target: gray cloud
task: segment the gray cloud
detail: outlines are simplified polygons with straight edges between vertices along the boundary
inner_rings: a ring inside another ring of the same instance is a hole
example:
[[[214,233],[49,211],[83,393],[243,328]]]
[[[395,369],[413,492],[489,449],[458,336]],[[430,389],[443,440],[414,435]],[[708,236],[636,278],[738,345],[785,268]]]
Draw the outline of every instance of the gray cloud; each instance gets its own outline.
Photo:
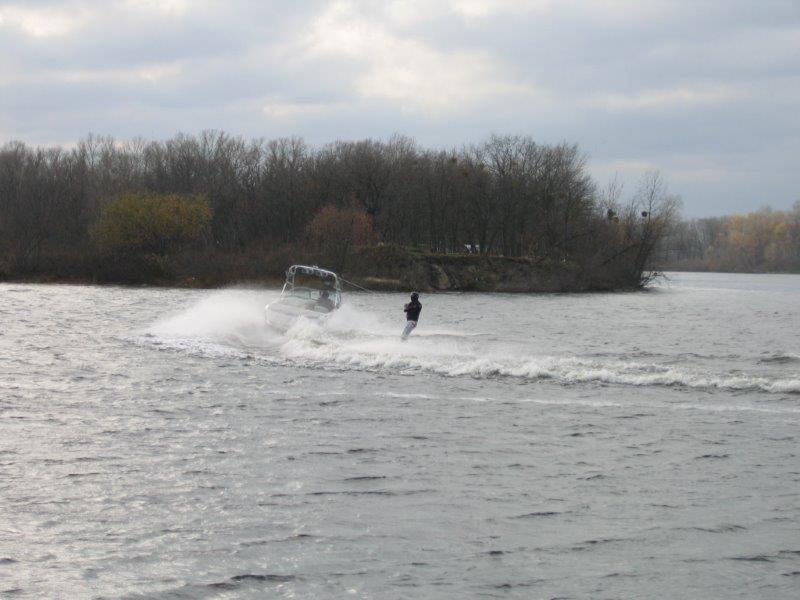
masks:
[[[688,216],[755,209],[766,202],[783,209],[800,197],[796,159],[800,145],[800,61],[800,5],[794,0],[647,0],[567,1],[541,0],[400,0],[378,3],[361,0],[282,2],[187,0],[122,0],[104,3],[75,0],[0,1],[0,140],[18,139],[35,144],[70,143],[92,131],[125,139],[139,135],[164,139],[176,132],[218,128],[246,136],[302,135],[315,144],[339,138],[384,137],[400,131],[427,145],[449,147],[480,140],[493,132],[524,133],[544,142],[575,141],[591,156],[590,166],[601,183],[615,174],[632,183],[644,169],[659,168],[683,199]]]

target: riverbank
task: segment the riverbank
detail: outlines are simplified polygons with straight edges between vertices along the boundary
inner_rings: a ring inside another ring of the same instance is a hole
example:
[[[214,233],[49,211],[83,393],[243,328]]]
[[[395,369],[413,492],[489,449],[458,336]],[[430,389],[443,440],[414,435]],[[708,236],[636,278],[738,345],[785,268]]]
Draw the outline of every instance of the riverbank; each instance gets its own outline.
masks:
[[[347,280],[370,290],[387,291],[459,291],[537,293],[623,291],[641,288],[641,279],[608,267],[591,269],[572,263],[517,257],[439,254],[398,246],[385,245],[355,249],[337,264],[303,250],[284,248],[269,251],[232,254],[215,253],[189,254],[168,257],[146,256],[83,259],[61,255],[45,257],[34,267],[21,272],[0,272],[0,281],[134,285],[139,286],[193,288],[215,288],[239,284],[273,287],[282,285],[285,269],[292,264],[315,264],[334,270]]]
[[[585,269],[569,262],[539,261],[530,258],[470,255],[438,254],[411,250],[394,246],[379,246],[361,249],[350,258],[347,268],[343,269],[345,276],[365,287],[390,291],[414,289],[421,291],[454,291],[544,293],[628,290],[639,288],[638,281],[627,281],[611,270],[595,271]]]

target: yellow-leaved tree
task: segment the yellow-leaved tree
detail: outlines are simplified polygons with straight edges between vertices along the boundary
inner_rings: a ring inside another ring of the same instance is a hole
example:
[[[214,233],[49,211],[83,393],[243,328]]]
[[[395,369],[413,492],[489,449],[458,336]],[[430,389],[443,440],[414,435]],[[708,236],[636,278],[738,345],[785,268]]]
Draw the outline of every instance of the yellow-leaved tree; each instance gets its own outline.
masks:
[[[90,234],[94,242],[105,255],[154,255],[160,257],[198,243],[209,235],[212,216],[212,210],[208,199],[202,195],[164,194],[142,191],[129,191],[117,195],[103,206],[100,216],[90,229]]]

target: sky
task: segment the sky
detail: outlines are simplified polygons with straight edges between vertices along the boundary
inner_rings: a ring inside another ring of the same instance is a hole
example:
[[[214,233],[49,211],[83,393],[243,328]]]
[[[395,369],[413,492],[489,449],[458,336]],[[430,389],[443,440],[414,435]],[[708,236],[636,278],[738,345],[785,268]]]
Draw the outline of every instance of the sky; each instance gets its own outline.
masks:
[[[659,169],[672,193],[682,196],[684,217],[700,217],[752,211],[766,205],[785,210],[800,199],[800,0],[354,0],[277,2],[250,0],[0,0],[0,144],[16,139],[32,145],[72,145],[90,133],[122,139],[166,139],[178,132],[195,133],[212,128],[248,138],[299,136],[314,146],[341,139],[385,139],[397,132],[411,137],[424,147],[448,149],[482,141],[492,134],[522,134],[542,143],[576,142],[589,159],[589,169],[601,187],[616,177],[630,193],[643,172]]]

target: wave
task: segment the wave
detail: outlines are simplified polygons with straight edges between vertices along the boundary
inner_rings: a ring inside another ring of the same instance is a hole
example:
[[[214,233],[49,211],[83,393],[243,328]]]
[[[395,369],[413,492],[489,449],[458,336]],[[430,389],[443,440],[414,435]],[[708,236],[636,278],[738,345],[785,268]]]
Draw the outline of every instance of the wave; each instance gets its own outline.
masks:
[[[758,361],[761,363],[768,364],[784,365],[800,363],[800,355],[789,353],[777,353],[771,356],[762,358]]]
[[[213,358],[253,359],[253,354],[243,349],[226,344],[203,339],[163,336],[159,336],[151,334],[144,334],[124,337],[122,339],[139,345],[152,347],[157,349],[181,351],[191,355]]]
[[[529,356],[476,356],[445,344],[419,351],[419,344],[411,350],[401,342],[380,341],[349,344],[311,342],[301,337],[290,339],[279,348],[282,356],[304,366],[334,365],[365,370],[388,369],[402,372],[413,371],[429,372],[452,377],[467,376],[480,379],[506,377],[530,380],[552,380],[567,384],[593,383],[641,386],[662,386],[741,391],[761,391],[775,393],[800,393],[800,378],[775,379],[759,376],[737,375],[718,375],[693,371],[673,365],[619,361],[601,361],[576,357]]]
[[[213,294],[183,312],[161,320],[132,338],[136,343],[208,356],[252,360],[295,367],[371,371],[390,371],[402,374],[425,372],[450,377],[470,377],[478,379],[513,378],[528,381],[553,381],[567,385],[593,383],[601,385],[656,386],[795,394],[800,394],[800,377],[779,378],[739,373],[716,373],[688,364],[684,358],[673,356],[662,362],[642,361],[643,355],[628,357],[597,356],[553,356],[529,353],[536,347],[522,347],[476,338],[481,335],[443,329],[432,330],[423,335],[416,331],[408,342],[399,340],[399,327],[384,316],[345,305],[324,324],[300,318],[290,330],[282,334],[264,327],[263,307],[270,300],[264,294],[240,290],[224,290]],[[780,363],[795,355],[781,354],[770,358]]]

